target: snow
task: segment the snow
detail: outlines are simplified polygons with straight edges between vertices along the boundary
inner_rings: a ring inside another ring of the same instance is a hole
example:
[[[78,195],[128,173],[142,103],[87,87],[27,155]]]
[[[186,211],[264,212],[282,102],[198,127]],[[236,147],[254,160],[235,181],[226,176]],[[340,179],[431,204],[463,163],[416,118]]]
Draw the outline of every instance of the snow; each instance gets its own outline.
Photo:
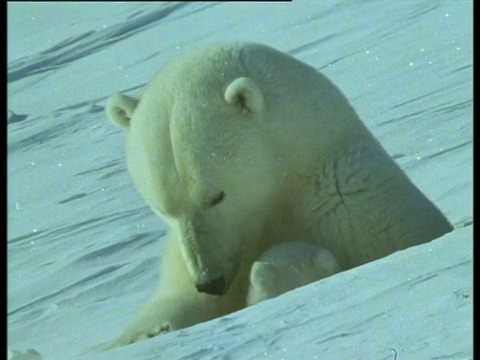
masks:
[[[472,1],[371,1],[370,2],[336,1],[280,3],[38,3],[8,2],[8,35],[8,244],[8,359],[64,359],[100,359],[393,359],[393,347],[401,359],[473,359],[473,191]],[[295,290],[277,298],[209,322],[101,354],[88,353],[89,348],[119,335],[154,287],[166,228],[138,195],[125,168],[123,133],[107,121],[102,108],[112,91],[134,91],[142,87],[166,61],[201,44],[232,40],[264,42],[316,67],[336,83],[348,97],[365,123],[421,190],[434,201],[455,226],[455,231],[438,239]]]

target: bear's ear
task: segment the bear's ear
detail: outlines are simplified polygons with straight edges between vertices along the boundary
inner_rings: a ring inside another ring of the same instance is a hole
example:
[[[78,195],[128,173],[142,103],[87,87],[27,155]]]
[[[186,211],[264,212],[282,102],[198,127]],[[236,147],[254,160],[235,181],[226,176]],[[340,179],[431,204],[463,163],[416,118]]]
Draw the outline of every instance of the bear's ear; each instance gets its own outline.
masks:
[[[129,126],[130,120],[136,108],[138,103],[138,99],[119,93],[114,93],[109,98],[105,107],[107,115],[112,122],[117,125],[123,128],[127,128]]]
[[[230,104],[237,104],[246,110],[252,113],[258,113],[262,111],[264,107],[264,99],[263,94],[259,87],[249,78],[243,77],[239,77],[231,82],[226,88],[224,95],[225,100]]]

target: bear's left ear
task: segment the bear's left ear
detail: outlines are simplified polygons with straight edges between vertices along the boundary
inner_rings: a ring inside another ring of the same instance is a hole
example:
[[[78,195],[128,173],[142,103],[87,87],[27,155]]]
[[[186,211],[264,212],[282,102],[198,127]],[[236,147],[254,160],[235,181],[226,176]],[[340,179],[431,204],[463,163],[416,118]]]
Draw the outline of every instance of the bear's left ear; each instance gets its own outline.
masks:
[[[264,97],[262,92],[258,86],[249,78],[243,77],[239,77],[231,82],[226,88],[224,95],[225,100],[230,104],[238,104],[244,109],[252,113],[258,113],[263,111],[264,105]]]
[[[130,124],[130,120],[136,108],[138,103],[138,99],[119,93],[115,93],[110,96],[107,102],[105,109],[108,117],[113,123],[123,128],[127,128]]]

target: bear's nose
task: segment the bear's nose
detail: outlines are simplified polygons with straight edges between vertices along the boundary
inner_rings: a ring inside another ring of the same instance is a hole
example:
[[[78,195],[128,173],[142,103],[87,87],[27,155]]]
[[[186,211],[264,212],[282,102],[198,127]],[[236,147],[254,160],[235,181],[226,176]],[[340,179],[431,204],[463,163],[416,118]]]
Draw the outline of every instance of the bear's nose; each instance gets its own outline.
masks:
[[[198,291],[204,293],[206,293],[212,295],[221,295],[225,294],[226,290],[226,284],[225,280],[223,276],[222,276],[220,277],[219,277],[202,284],[197,284],[195,285]]]

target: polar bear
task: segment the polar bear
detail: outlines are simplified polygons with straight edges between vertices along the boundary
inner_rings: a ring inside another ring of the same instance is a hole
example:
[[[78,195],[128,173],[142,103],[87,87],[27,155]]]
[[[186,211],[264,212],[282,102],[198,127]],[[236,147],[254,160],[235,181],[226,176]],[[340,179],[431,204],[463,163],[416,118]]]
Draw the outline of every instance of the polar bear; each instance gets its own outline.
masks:
[[[107,346],[113,347],[127,344],[162,333],[186,327],[236,311],[256,301],[249,289],[273,273],[265,266],[260,266],[260,279],[256,261],[269,249],[286,242],[305,242],[326,249],[332,255],[325,261],[335,263],[334,270],[346,270],[385,256],[399,250],[432,240],[452,230],[451,224],[409,179],[368,130],[340,90],[323,75],[310,66],[268,46],[251,43],[233,43],[203,48],[184,55],[166,65],[149,83],[138,98],[116,93],[109,98],[106,107],[107,117],[125,130],[127,167],[138,190],[153,210],[169,225],[158,287],[123,335]],[[319,265],[311,262],[301,266],[294,266],[322,278],[317,271],[306,267]],[[264,294],[264,299],[278,294]]]
[[[247,305],[250,306],[271,298],[278,296],[288,291],[334,274],[340,271],[339,265],[336,259],[328,249],[310,243],[299,241],[287,241],[271,247],[257,259],[253,264],[250,271],[250,285],[247,297]]]

